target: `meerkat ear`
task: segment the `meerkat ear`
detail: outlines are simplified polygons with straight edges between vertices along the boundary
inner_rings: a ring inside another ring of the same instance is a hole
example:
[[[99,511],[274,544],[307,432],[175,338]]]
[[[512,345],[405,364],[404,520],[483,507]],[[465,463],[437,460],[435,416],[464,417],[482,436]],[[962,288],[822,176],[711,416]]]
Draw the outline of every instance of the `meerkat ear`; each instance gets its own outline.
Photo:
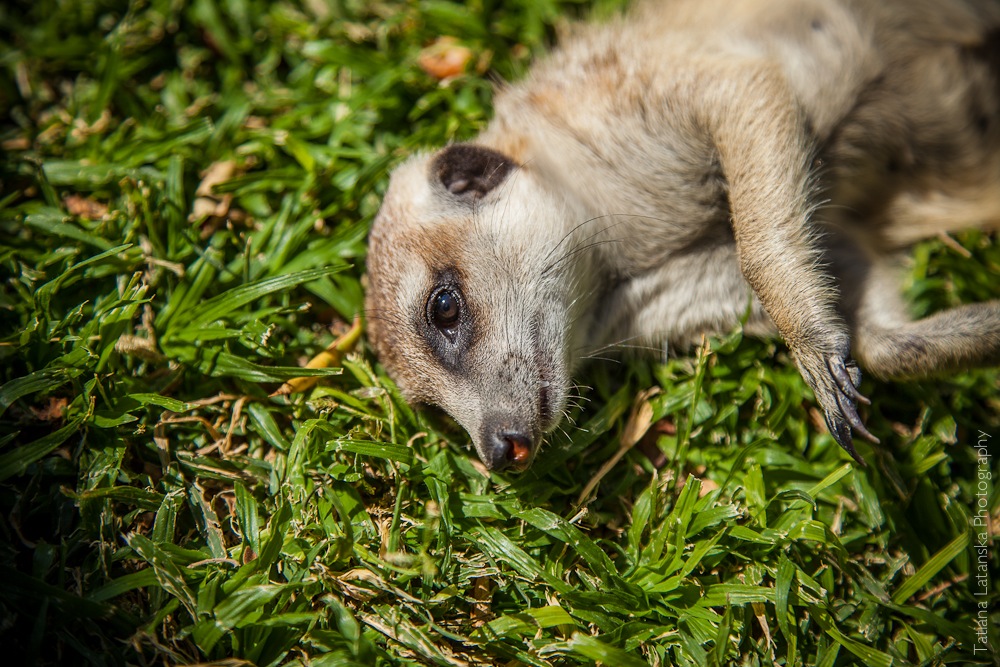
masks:
[[[449,193],[463,199],[475,200],[484,196],[505,180],[507,176],[516,166],[514,160],[495,150],[470,144],[456,144],[443,149],[434,160],[432,167],[432,174]]]

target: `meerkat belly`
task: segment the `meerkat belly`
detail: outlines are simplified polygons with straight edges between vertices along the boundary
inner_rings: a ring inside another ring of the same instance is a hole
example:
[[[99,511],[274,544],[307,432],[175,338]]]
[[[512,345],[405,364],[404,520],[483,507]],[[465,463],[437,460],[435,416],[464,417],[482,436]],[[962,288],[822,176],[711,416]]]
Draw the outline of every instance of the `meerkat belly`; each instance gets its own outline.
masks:
[[[683,348],[698,341],[703,334],[725,334],[743,322],[746,333],[756,336],[771,336],[776,334],[776,328],[742,274],[733,241],[722,236],[713,240],[706,239],[683,252],[673,255],[656,268],[622,278],[608,287],[593,312],[589,338],[594,349],[615,344],[660,346],[665,343],[674,347]]]
[[[906,245],[942,229],[955,229],[975,224],[1000,224],[1000,32],[995,30],[982,39],[979,10],[988,15],[989,7],[947,3],[936,9],[928,4],[916,9],[902,4],[889,22],[887,8],[856,2],[858,12],[868,12],[879,43],[877,76],[867,78],[849,111],[818,144],[818,165],[826,196],[835,207],[823,215],[836,223],[859,223],[870,243],[892,247]],[[993,6],[993,20],[1000,20],[1000,5]]]

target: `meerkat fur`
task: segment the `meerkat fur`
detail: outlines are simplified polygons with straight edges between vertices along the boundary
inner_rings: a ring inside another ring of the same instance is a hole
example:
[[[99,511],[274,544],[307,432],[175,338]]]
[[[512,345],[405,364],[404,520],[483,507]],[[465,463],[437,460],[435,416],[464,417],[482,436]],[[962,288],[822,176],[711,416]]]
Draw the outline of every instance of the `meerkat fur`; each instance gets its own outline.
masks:
[[[857,460],[851,432],[877,442],[858,417],[860,366],[880,377],[911,377],[1000,361],[1000,301],[972,304],[913,321],[900,298],[895,268],[900,252],[918,239],[967,227],[1000,228],[1000,3],[988,0],[668,0],[637,5],[628,15],[599,25],[581,26],[521,81],[498,90],[494,119],[478,138],[412,157],[395,171],[369,239],[367,311],[370,340],[384,365],[410,400],[440,405],[467,429],[481,459],[489,469],[529,466],[544,434],[559,425],[578,365],[589,352],[617,343],[685,346],[707,333],[725,333],[742,322],[749,335],[781,335],[822,408],[832,435]]]

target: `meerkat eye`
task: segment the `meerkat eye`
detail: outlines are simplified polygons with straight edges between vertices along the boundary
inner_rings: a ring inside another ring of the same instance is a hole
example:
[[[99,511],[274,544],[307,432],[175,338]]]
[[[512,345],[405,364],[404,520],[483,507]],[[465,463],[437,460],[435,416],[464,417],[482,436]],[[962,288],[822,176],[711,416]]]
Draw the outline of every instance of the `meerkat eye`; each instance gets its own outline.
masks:
[[[444,288],[433,294],[428,304],[429,318],[432,324],[440,330],[452,329],[458,322],[461,311],[460,299],[458,295],[450,289]]]

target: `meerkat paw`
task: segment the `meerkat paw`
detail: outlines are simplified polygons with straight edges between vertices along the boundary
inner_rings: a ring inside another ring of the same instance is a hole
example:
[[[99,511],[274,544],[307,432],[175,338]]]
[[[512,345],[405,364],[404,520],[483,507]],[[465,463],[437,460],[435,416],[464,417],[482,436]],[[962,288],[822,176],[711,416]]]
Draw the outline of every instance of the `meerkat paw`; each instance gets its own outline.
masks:
[[[862,373],[847,351],[850,347],[846,343],[836,347],[834,352],[794,353],[801,373],[813,390],[824,412],[827,427],[839,445],[860,465],[866,466],[864,459],[857,453],[853,445],[852,432],[876,445],[880,441],[867,430],[857,411],[857,403],[870,404],[869,400],[858,391]]]

